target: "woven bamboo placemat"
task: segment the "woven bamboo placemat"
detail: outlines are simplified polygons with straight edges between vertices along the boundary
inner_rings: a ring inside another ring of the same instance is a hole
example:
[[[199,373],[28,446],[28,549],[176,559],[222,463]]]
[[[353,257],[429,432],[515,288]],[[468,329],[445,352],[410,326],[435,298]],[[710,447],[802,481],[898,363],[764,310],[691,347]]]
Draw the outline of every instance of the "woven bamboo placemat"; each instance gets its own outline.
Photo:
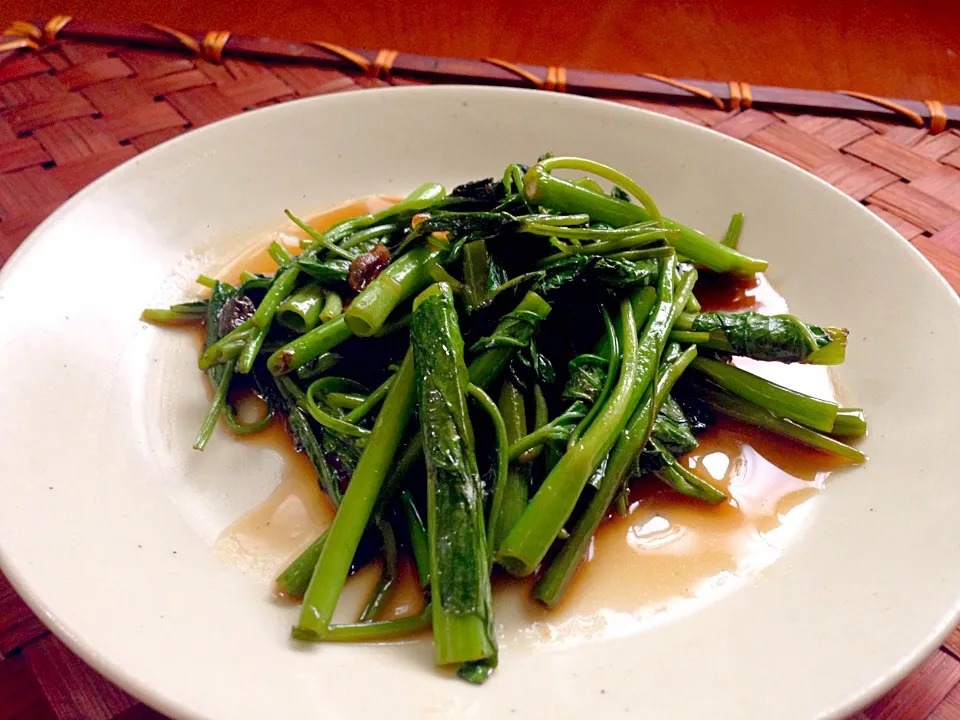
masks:
[[[196,127],[254,108],[307,96],[387,85],[453,80],[534,86],[553,91],[578,90],[676,117],[743,140],[778,155],[828,181],[881,217],[930,259],[956,290],[960,287],[960,133],[954,127],[960,108],[925,102],[898,101],[777,88],[750,88],[742,83],[698,83],[651,76],[616,76],[486,61],[403,56],[387,51],[360,53],[322,44],[290,43],[218,33],[188,34],[148,25],[127,28],[55,18],[45,23],[19,24],[0,37],[0,265],[37,224],[66,199],[112,167],[157,144]],[[102,720],[161,717],[95,673],[47,631],[0,575],[0,720],[27,718]],[[910,676],[856,718],[960,720],[960,628]]]

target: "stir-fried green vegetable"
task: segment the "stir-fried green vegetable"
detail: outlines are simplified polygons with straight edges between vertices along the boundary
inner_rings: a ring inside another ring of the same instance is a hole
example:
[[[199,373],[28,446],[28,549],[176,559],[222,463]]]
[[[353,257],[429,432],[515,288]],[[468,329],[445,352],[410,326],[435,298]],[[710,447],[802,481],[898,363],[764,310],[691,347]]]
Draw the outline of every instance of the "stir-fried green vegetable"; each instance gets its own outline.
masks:
[[[626,513],[626,492],[632,482],[652,482],[707,506],[728,502],[726,491],[699,476],[683,456],[699,447],[698,437],[718,413],[852,463],[866,459],[851,443],[868,432],[864,412],[775,384],[730,362],[732,355],[783,363],[832,364],[844,361],[847,330],[805,323],[791,316],[703,309],[694,294],[699,269],[740,275],[760,272],[767,264],[737,250],[743,218],[736,213],[720,242],[662,215],[654,201],[632,178],[594,160],[547,156],[531,166],[509,165],[501,176],[468,182],[449,191],[430,182],[384,210],[349,218],[323,230],[287,212],[306,237],[297,255],[275,242],[266,250],[277,266],[274,274],[243,273],[236,284],[201,276],[209,297],[142,312],[144,320],[159,324],[205,326],[198,366],[209,378],[213,394],[195,443],[200,451],[210,442],[219,420],[233,433],[252,434],[281,418],[295,448],[306,454],[335,513],[332,523],[276,578],[278,593],[302,603],[293,638],[319,642],[383,641],[431,628],[437,665],[454,665],[468,682],[483,682],[498,662],[491,583],[495,564],[515,575],[537,575],[532,596],[549,607],[559,603],[600,525],[613,508]],[[380,576],[354,623],[334,624],[334,613],[350,573],[379,557]],[[407,617],[384,619],[404,556],[412,559],[424,598],[423,609]],[[259,394],[267,408],[256,422],[243,422],[235,409],[240,394]],[[557,170],[586,173],[582,178],[562,179]]]

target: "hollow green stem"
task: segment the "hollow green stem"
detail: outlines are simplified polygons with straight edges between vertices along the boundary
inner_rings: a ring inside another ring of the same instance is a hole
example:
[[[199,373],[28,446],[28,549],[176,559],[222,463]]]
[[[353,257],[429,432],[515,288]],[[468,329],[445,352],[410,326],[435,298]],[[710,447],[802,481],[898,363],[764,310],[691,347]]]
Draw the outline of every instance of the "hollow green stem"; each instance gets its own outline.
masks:
[[[621,187],[636,198],[647,214],[657,223],[661,222],[662,217],[655,203],[648,193],[631,178],[611,167],[595,161],[577,157],[553,157],[537,163],[540,167],[548,173],[556,168],[574,169],[588,172],[603,178]]]
[[[156,324],[194,324],[203,322],[207,314],[207,301],[197,301],[176,304],[166,308],[149,308],[142,311],[141,316],[142,320]]]
[[[427,246],[414,248],[389,265],[361,291],[344,312],[344,317],[347,325],[354,334],[363,337],[370,336],[377,332],[398,304],[416,294],[430,283],[429,263],[439,257],[443,251],[439,248]]]
[[[497,462],[497,469],[493,487],[491,507],[487,523],[488,562],[492,562],[496,532],[502,512],[505,498],[508,469],[508,441],[506,425],[498,407],[486,392],[474,384],[470,384],[467,391],[487,414],[493,426],[496,444]]]
[[[301,392],[295,383],[285,376],[280,376],[279,383],[292,395],[297,399],[297,403],[310,414],[317,423],[338,434],[364,438],[371,436],[371,431],[336,417],[325,411],[317,404],[315,396],[318,391],[323,391],[325,386],[337,378],[323,377],[316,380],[308,387],[306,392]]]
[[[325,234],[320,232],[294,215],[288,210],[283,210],[287,217],[309,236],[314,241],[315,245],[311,245],[311,248],[321,248],[338,255],[348,260],[352,261],[354,257],[353,254],[344,250],[332,242]]]
[[[651,448],[663,458],[667,459],[667,464],[655,470],[654,475],[673,489],[682,494],[702,500],[713,505],[718,504],[726,499],[726,494],[682,465],[659,441],[651,437],[648,441]]]
[[[643,207],[610,197],[553,176],[538,164],[529,169],[524,178],[523,196],[532,204],[544,206],[566,213],[586,213],[596,222],[603,222],[617,227],[649,221],[653,218]],[[763,271],[768,263],[746,256],[711,239],[699,232],[667,218],[663,218],[662,223],[664,227],[678,231],[678,236],[670,240],[679,253],[716,271],[746,274]]]
[[[366,527],[400,441],[413,410],[414,400],[414,368],[412,352],[408,351],[381,410],[368,441],[355,468],[349,485],[331,525],[305,596],[297,627],[317,634],[322,638],[327,634],[330,621],[361,537]]]
[[[330,290],[326,290],[323,306],[320,313],[320,322],[325,323],[342,314],[343,310],[343,304],[340,295]]]
[[[234,373],[234,364],[231,360],[224,369],[215,390],[214,396],[205,415],[193,447],[197,450],[203,450],[210,438],[216,426],[217,421],[224,411],[228,387]]]
[[[346,250],[384,237],[397,230],[400,227],[394,223],[382,223],[356,232],[352,234],[345,240],[339,243],[340,247]]]
[[[743,214],[739,212],[732,216],[725,234],[721,241],[722,244],[735,250],[741,232],[743,220]]]
[[[273,353],[267,360],[267,367],[273,375],[282,375],[298,368],[332,349],[350,337],[352,333],[346,323],[344,317],[340,315],[297,338]]]
[[[223,363],[230,359],[235,359],[246,345],[248,339],[254,328],[252,318],[249,318],[214,342],[208,344],[198,360],[198,367],[202,370],[209,369],[215,365]]]
[[[863,409],[857,408],[839,408],[832,428],[829,434],[848,437],[860,437],[866,434],[867,428],[867,423]]]
[[[525,510],[529,497],[529,464],[521,461],[510,465],[508,469],[501,500],[497,515],[493,520],[494,530],[492,534],[491,546],[495,551]],[[519,391],[509,380],[503,384],[499,400],[499,409],[504,421],[507,443],[514,442],[526,434],[526,413],[523,395]]]
[[[410,542],[421,588],[429,588],[430,580],[429,545],[426,528],[409,490],[404,490],[400,496],[402,506],[407,524]]]
[[[395,374],[389,377],[360,403],[344,416],[345,421],[352,423],[357,423],[378,405],[386,396],[395,379]]]
[[[276,241],[272,241],[268,247],[268,253],[270,256],[278,266],[282,266],[292,261],[294,256],[285,247]]]
[[[655,408],[663,402],[673,385],[696,355],[695,347],[686,351],[659,376],[653,398],[648,391],[645,399],[630,420],[610,455],[601,480],[585,511],[576,524],[570,536],[562,545],[559,552],[535,585],[533,592],[535,598],[551,607],[556,605],[572,578],[592,538],[611,504],[619,493],[636,458],[646,441],[650,420],[655,414]]]
[[[816,398],[807,394],[789,389],[730,364],[707,358],[700,357],[694,361],[693,368],[701,373],[725,390],[768,410],[781,417],[786,418],[823,432],[832,432],[837,415],[838,408],[836,403]]]
[[[698,386],[698,397],[706,402],[717,411],[751,425],[788,437],[808,446],[836,455],[854,463],[863,463],[867,458],[860,450],[835,439],[787,419],[778,417],[770,411],[721,390]]]
[[[345,642],[351,643],[360,642],[382,642],[396,639],[430,628],[432,616],[431,606],[429,602],[415,615],[383,621],[336,625],[329,627],[323,635],[316,633],[311,630],[295,626],[292,632],[292,637],[297,640],[304,641]]]
[[[316,327],[320,320],[321,312],[324,306],[324,289],[316,284],[310,284],[285,299],[279,307],[276,316],[279,323],[298,333],[305,333]]]
[[[639,382],[640,371],[637,332],[630,301],[623,300],[620,311],[623,318],[623,349],[621,373],[613,393],[596,419],[578,443],[561,457],[530,502],[525,511],[504,540],[497,554],[497,560],[513,575],[527,575],[531,574],[543,558],[572,511],[587,481],[613,445],[635,406],[643,387]],[[663,274],[672,276],[672,272]]]
[[[279,594],[287,598],[300,599],[306,591],[327,537],[326,530],[311,543],[275,580],[275,585]]]
[[[452,293],[449,288],[442,284],[431,287],[416,299],[411,324],[411,339],[418,381],[419,412],[427,476],[427,522],[429,535],[435,662],[439,665],[455,664],[496,657],[496,646],[493,628],[489,563],[483,512],[483,492],[473,447],[473,435],[465,395],[469,381]]]

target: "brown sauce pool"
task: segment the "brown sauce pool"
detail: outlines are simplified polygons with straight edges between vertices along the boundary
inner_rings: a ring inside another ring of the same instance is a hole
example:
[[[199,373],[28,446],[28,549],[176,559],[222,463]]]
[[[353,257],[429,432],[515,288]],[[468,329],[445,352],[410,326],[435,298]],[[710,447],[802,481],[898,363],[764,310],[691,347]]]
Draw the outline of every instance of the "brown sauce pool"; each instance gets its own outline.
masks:
[[[600,528],[561,606],[551,612],[529,599],[529,583],[500,577],[495,584],[498,608],[508,606],[521,620],[504,628],[504,642],[562,642],[617,633],[691,601],[707,601],[775,562],[811,507],[808,502],[821,491],[836,463],[829,456],[723,417],[699,438],[700,446],[681,461],[730,495],[726,503],[713,507],[681,496],[652,478],[633,482],[627,517],[613,516]],[[319,489],[310,463],[296,451],[278,422],[265,431],[245,439],[283,457],[285,470],[270,498],[227,527],[215,543],[220,557],[268,581],[327,527],[333,513]],[[787,304],[761,275],[737,281],[702,277],[696,295],[705,309],[753,309],[771,314],[787,312]],[[827,399],[837,399],[828,368],[739,360],[736,364],[788,387]],[[236,281],[241,271],[271,272],[276,268],[265,249],[271,240],[279,240],[295,253],[299,248],[300,230],[285,230],[260,239],[215,275],[223,280]],[[403,560],[391,600],[380,619],[403,616],[418,611],[423,604],[411,561]],[[395,199],[375,196],[352,201],[313,218],[310,223],[321,229],[347,217],[384,207]],[[350,580],[363,598],[376,580],[379,570],[374,563]]]

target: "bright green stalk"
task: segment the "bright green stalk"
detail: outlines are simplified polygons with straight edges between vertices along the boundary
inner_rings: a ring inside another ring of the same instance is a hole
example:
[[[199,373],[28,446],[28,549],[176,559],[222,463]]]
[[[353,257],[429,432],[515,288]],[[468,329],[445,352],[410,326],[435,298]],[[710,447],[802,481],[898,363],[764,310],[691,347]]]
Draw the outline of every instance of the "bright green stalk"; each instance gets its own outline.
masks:
[[[662,257],[668,254],[677,252],[673,247],[659,243],[666,238],[670,238],[673,231],[666,231],[660,228],[655,228],[621,238],[601,241],[579,246],[552,241],[553,245],[561,250],[560,254],[550,256],[538,262],[538,266],[543,266],[546,262],[551,261],[563,255],[606,255],[631,253],[629,259],[652,258]]]
[[[241,350],[236,367],[237,371],[244,374],[249,373],[260,350],[267,333],[267,328],[263,327],[253,327],[249,335],[246,344]]]
[[[295,216],[288,210],[283,211],[291,221],[292,221],[314,241],[315,245],[311,245],[311,248],[321,249],[321,248],[339,255],[348,260],[353,260],[354,255],[346,251],[339,247],[330,240],[325,233],[321,233],[311,226]]]
[[[743,214],[738,212],[733,215],[721,243],[726,246],[735,249],[741,232],[743,221]]]
[[[426,528],[409,490],[404,490],[400,497],[407,525],[411,547],[417,569],[421,588],[427,588],[430,583],[429,543]]]
[[[174,304],[168,308],[149,308],[142,311],[141,320],[157,324],[192,324],[204,321],[207,314],[207,300]]]
[[[346,219],[329,228],[323,235],[330,242],[339,243],[349,235],[358,231],[369,228],[389,218],[400,215],[425,210],[442,202],[447,196],[443,186],[435,183],[425,183],[417,188],[401,201],[379,211]]]
[[[534,383],[533,389],[534,403],[534,431],[538,430],[549,423],[549,410],[545,396],[539,383]],[[522,452],[517,458],[520,462],[528,464],[537,459],[543,450],[543,445],[539,445]],[[525,423],[522,429],[526,432]],[[525,498],[523,506],[525,509],[526,503]],[[649,315],[649,309],[644,316]],[[516,441],[512,439],[511,444]]]
[[[351,410],[362,404],[366,399],[367,396],[357,393],[341,392],[330,392],[325,395],[325,402],[332,407],[340,409],[346,409]]]
[[[281,375],[296,369],[333,348],[350,337],[352,333],[346,323],[344,317],[340,315],[297,338],[273,353],[267,360],[267,367],[273,375]]]
[[[288,393],[295,401],[297,405],[310,414],[313,419],[322,426],[340,435],[345,435],[355,437],[370,437],[371,431],[348,422],[325,411],[316,402],[315,395],[319,392],[359,389],[363,387],[345,378],[329,376],[317,378],[303,393],[294,381],[287,377],[281,377],[277,379],[278,385]]]
[[[483,492],[473,447],[473,433],[465,398],[469,381],[452,293],[447,285],[434,285],[417,298],[411,324],[411,335],[419,392],[419,411],[427,473],[427,520],[429,537],[435,661],[438,665],[459,664],[496,657],[496,648],[492,618],[492,602],[483,512]]]
[[[725,390],[769,410],[775,414],[823,432],[831,432],[837,416],[837,404],[786,388],[733,365],[715,360],[701,357],[694,361],[693,368],[707,376],[711,380]]]
[[[829,434],[850,437],[860,437],[866,434],[867,428],[867,423],[864,411],[859,408],[839,408],[834,424]]]
[[[278,308],[277,317],[278,322],[298,333],[305,333],[317,326],[324,303],[325,290],[317,284],[310,284],[285,299]]]
[[[327,534],[326,530],[292,562],[276,579],[277,588],[284,595],[295,598],[301,598],[306,591],[317,563]],[[422,459],[422,439],[418,432],[410,440],[396,458],[388,476],[383,485],[373,511],[374,519],[382,514],[399,486],[413,465]]]
[[[344,318],[351,331],[355,334],[362,337],[373,335],[383,324],[389,315],[399,303],[413,296],[430,283],[429,264],[443,253],[442,249],[426,246],[412,249],[389,265],[366,286],[354,299],[344,312]]]
[[[493,486],[491,508],[487,524],[487,543],[489,555],[488,562],[492,562],[496,532],[503,509],[505,498],[508,469],[508,457],[507,452],[509,443],[504,419],[497,406],[486,392],[471,383],[468,387],[468,392],[474,398],[489,417],[493,426],[496,440],[497,470]]]
[[[253,316],[253,323],[255,327],[266,329],[282,303],[294,289],[300,269],[295,266],[281,272],[270,287]]]
[[[650,447],[662,457],[667,459],[667,464],[653,471],[658,478],[676,491],[688,496],[695,497],[715,506],[726,499],[726,494],[698,476],[678,462],[657,438],[650,438],[648,442]]]
[[[294,266],[281,272],[269,289],[252,317],[253,325],[253,330],[239,358],[236,368],[239,373],[249,373],[258,354],[274,317],[284,299],[293,291],[299,272],[298,267]]]
[[[203,450],[210,438],[218,420],[226,405],[226,396],[228,387],[234,373],[234,361],[229,361],[223,369],[220,379],[215,388],[214,396],[205,415],[193,447],[197,450]]]
[[[521,517],[504,540],[497,554],[497,560],[514,575],[529,575],[534,571],[547,552],[572,511],[588,479],[613,445],[636,404],[643,387],[638,383],[640,372],[637,331],[630,302],[625,300],[621,302],[621,314],[623,318],[623,349],[621,373],[613,393],[603,409],[577,444],[563,455],[532,499]]]
[[[653,200],[646,191],[631,178],[609,166],[592,160],[576,157],[552,157],[536,163],[540,168],[549,173],[555,168],[575,169],[591,173],[612,182],[634,196],[653,221],[659,224],[662,220],[662,216]]]
[[[325,374],[331,370],[339,361],[341,357],[335,353],[331,352],[325,352],[320,355],[309,362],[297,368],[296,374],[299,379],[304,380],[308,380]]]
[[[515,462],[509,466],[498,512],[495,516],[491,510],[491,520],[494,526],[491,547],[495,550],[513,527],[525,509],[529,498],[529,463]],[[511,443],[526,435],[526,413],[523,395],[519,391],[509,380],[503,384],[499,400],[499,408],[504,421],[507,441]]]
[[[335,292],[328,290],[325,295],[323,306],[320,313],[320,319],[321,323],[325,323],[342,314],[343,310],[342,298]]]
[[[744,422],[793,439],[805,445],[831,453],[855,463],[863,463],[867,458],[860,450],[787,419],[779,418],[771,412],[750,402],[720,390],[698,386],[697,392],[699,398],[707,402],[712,408],[724,414]]]
[[[399,226],[395,223],[384,223],[360,230],[350,235],[350,237],[339,244],[340,248],[347,249],[375,240],[382,238],[397,230]]]
[[[278,266],[282,266],[292,261],[294,256],[285,247],[276,241],[272,241],[268,247],[268,253],[270,256]]]
[[[383,642],[405,636],[429,628],[431,623],[431,606],[428,602],[418,614],[406,617],[376,622],[348,624],[330,626],[322,638],[309,631],[302,630],[299,626],[294,626],[292,633],[294,639],[304,641],[323,640],[327,642]]]
[[[653,218],[643,207],[608,196],[553,176],[538,165],[533,165],[525,175],[523,191],[527,200],[533,204],[549,207],[565,213],[587,213],[594,221],[607,223],[616,227],[649,221]],[[711,239],[697,231],[663,217],[663,227],[678,231],[678,236],[670,240],[679,253],[716,271],[746,274],[763,271],[768,265],[765,261],[748,257]]]
[[[214,342],[208,344],[198,360],[198,367],[202,370],[206,370],[239,356],[240,351],[245,347],[250,334],[254,330],[252,318],[249,318]]]
[[[309,546],[276,578],[275,583],[278,593],[284,596],[297,599],[301,598],[306,591],[327,537],[327,530],[324,530],[318,538]]]
[[[344,420],[350,423],[357,423],[382,401],[386,396],[395,379],[395,375],[391,375],[359,404],[344,416]]]
[[[468,307],[472,310],[478,308],[485,299],[488,291],[489,265],[489,256],[484,239],[467,242],[463,249],[462,257],[464,281],[464,297]]]
[[[331,525],[305,597],[297,627],[299,633],[316,635],[319,640],[324,638],[362,534],[367,525],[414,406],[414,365],[412,351],[408,351],[386,399]]]
[[[601,481],[587,508],[576,524],[570,536],[563,544],[559,552],[535,585],[533,592],[534,597],[551,607],[556,605],[568,584],[573,577],[590,541],[622,486],[647,438],[651,418],[677,380],[696,355],[695,347],[686,351],[659,376],[653,399],[647,391],[646,397],[631,419],[610,455]]]

